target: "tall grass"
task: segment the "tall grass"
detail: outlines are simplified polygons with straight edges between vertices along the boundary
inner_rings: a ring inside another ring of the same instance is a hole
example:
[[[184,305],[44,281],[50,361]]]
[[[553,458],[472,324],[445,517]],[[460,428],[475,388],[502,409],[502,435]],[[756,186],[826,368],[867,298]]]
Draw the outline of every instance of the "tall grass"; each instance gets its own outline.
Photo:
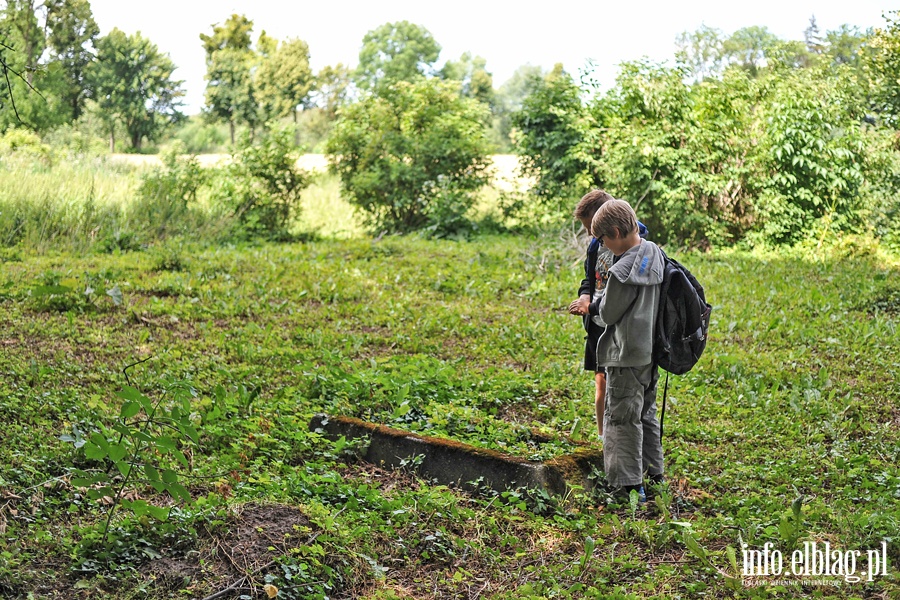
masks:
[[[59,245],[75,249],[88,246],[100,236],[112,234],[120,230],[124,223],[124,209],[131,201],[139,181],[139,174],[134,168],[110,163],[100,158],[53,162],[12,155],[0,158],[0,245],[8,247],[18,245],[42,251]]]
[[[364,234],[364,229],[362,221],[355,208],[341,196],[340,182],[337,176],[326,172],[316,171],[310,185],[302,194],[302,206],[298,226],[301,231],[312,232],[325,237],[346,238],[358,237]]]
[[[0,247],[19,247],[41,253],[52,250],[84,251],[97,246],[103,249],[127,249],[132,246],[151,244],[166,236],[181,235],[196,239],[220,239],[228,233],[230,217],[211,201],[207,189],[202,189],[187,211],[167,210],[167,198],[143,198],[140,193],[142,181],[160,167],[134,165],[100,157],[53,160],[28,154],[14,154],[0,155]],[[316,171],[311,184],[303,193],[300,214],[294,228],[295,233],[344,238],[360,236],[364,230],[351,205],[341,198],[339,181],[335,176]],[[178,222],[172,224],[173,215]]]

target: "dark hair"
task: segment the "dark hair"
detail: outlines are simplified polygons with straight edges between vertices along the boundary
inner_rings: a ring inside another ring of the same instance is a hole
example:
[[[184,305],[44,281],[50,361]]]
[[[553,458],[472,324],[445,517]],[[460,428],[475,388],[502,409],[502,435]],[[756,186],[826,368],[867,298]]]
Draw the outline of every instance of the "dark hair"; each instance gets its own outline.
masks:
[[[595,189],[584,195],[575,207],[574,214],[575,218],[579,219],[586,218],[592,218],[599,208],[606,202],[613,199],[611,195],[605,191],[600,189]]]

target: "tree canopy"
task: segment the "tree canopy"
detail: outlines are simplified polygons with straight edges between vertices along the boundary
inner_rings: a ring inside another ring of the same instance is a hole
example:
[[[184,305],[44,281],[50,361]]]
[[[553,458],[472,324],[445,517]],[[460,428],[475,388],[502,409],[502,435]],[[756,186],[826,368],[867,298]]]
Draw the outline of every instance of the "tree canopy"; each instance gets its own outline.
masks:
[[[183,94],[182,81],[173,79],[173,73],[176,67],[169,57],[161,53],[155,45],[139,33],[128,35],[115,28],[108,35],[97,40],[97,60],[90,65],[89,75],[99,108],[105,114],[110,133],[110,146],[114,149],[114,123],[119,120],[124,126],[133,148],[140,149],[144,138],[154,138],[162,128],[183,118],[179,108]]]
[[[360,89],[377,92],[388,88],[394,83],[400,81],[411,82],[434,73],[434,64],[439,56],[441,47],[425,27],[404,20],[392,23],[387,23],[369,32],[364,36],[359,56],[359,63],[356,73],[356,83]]]

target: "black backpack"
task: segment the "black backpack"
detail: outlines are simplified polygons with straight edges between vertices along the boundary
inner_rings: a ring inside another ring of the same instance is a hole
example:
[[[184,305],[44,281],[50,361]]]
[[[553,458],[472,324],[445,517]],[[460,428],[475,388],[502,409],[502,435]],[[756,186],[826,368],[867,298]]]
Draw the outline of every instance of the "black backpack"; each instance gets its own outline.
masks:
[[[667,372],[659,422],[661,440],[663,435],[663,427],[668,386],[668,373],[680,375],[689,371],[698,361],[706,346],[712,305],[707,304],[703,287],[688,269],[675,260],[670,258],[663,251],[664,265],[653,345],[653,358],[655,363]]]
[[[703,287],[686,267],[663,253],[665,263],[658,308],[653,347],[653,359],[658,366],[669,373],[680,375],[689,371],[698,361],[706,346],[711,310],[711,305],[707,303]]]

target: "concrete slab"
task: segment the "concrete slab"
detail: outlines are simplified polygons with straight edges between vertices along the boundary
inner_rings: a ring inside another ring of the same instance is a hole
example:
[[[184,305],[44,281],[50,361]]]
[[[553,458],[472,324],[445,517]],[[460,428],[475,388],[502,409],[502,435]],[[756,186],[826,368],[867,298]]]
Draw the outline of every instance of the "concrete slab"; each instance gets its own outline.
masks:
[[[500,492],[511,490],[542,490],[557,496],[565,496],[574,484],[589,490],[595,485],[591,475],[603,468],[602,451],[584,448],[575,453],[544,462],[531,461],[503,453],[437,437],[423,436],[350,417],[321,415],[315,415],[310,424],[310,431],[320,431],[330,439],[369,439],[363,457],[366,461],[388,468],[412,468],[422,476],[445,485],[455,485],[474,492],[481,486]]]

